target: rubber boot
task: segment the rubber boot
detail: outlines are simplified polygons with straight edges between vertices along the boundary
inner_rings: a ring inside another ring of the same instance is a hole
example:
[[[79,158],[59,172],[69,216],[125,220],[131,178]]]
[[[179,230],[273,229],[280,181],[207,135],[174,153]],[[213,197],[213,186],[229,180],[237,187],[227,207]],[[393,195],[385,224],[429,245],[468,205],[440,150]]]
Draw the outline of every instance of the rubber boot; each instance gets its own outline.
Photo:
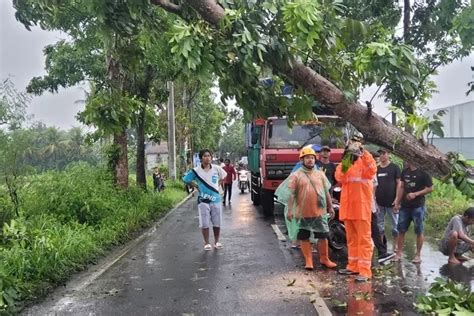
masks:
[[[313,270],[313,259],[312,255],[311,244],[309,240],[302,240],[300,243],[301,250],[305,258],[305,269],[308,270]]]
[[[332,262],[329,258],[328,253],[329,255],[328,243],[327,239],[319,239],[318,242],[318,249],[320,257],[320,263],[328,268],[334,268],[338,265],[336,263]]]

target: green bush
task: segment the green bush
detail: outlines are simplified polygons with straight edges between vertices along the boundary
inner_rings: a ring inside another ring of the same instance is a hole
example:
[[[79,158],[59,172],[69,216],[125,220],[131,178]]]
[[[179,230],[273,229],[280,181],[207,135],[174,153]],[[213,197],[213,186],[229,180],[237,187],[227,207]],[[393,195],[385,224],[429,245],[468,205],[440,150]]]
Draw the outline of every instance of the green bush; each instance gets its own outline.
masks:
[[[433,181],[434,185],[433,190],[427,197],[427,217],[426,222],[428,231],[435,234],[437,238],[443,233],[446,226],[450,219],[456,214],[460,214],[474,202],[468,199],[451,184],[441,182],[435,179]]]
[[[52,171],[31,177],[31,183],[20,191],[22,204],[21,208],[26,217],[45,213],[54,215],[63,223],[74,221],[95,225],[103,218],[109,216],[114,209],[117,192],[113,185],[108,172],[98,168],[93,168],[84,163],[80,163],[68,167],[64,172]]]
[[[137,230],[145,227],[168,210],[185,196],[185,192],[177,184],[173,184],[161,193],[148,193],[133,187],[126,191],[122,191],[115,188],[107,171],[84,164],[77,164],[67,168],[62,172],[49,172],[31,177],[30,182],[20,190],[21,203],[19,217],[10,217],[4,224],[0,241],[0,311],[14,312],[15,307],[14,301],[24,301],[45,294],[56,284],[64,281],[74,272],[84,268],[113,246],[129,240]]]
[[[12,218],[14,218],[15,215],[13,203],[11,203],[11,201],[5,189],[3,187],[3,191],[1,188],[0,191],[0,228],[3,227],[4,223],[9,223]],[[0,239],[1,237],[1,229],[0,231]]]
[[[19,298],[19,283],[17,279],[8,274],[4,271],[2,266],[0,266],[0,311],[4,310],[8,308],[10,311],[15,312],[17,311],[17,306],[16,302]],[[2,253],[2,249],[0,247],[0,260],[3,256]]]

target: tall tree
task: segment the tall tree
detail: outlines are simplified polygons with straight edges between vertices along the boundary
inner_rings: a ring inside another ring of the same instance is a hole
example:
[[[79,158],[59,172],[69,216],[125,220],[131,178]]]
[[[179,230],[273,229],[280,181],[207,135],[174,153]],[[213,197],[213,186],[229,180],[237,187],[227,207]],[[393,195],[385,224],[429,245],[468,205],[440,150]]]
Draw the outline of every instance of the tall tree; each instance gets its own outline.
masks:
[[[235,119],[228,127],[225,131],[219,147],[219,151],[227,156],[225,157],[233,160],[237,160],[243,156],[246,156],[245,137],[245,132],[243,118],[238,116]]]
[[[198,0],[188,1],[170,9],[168,1],[157,1],[153,2],[187,19],[177,21],[173,41],[175,45],[174,50],[187,61],[188,68],[198,75],[212,69],[221,77],[221,88],[228,95],[235,95],[240,106],[248,110],[255,108],[264,116],[273,106],[264,96],[265,91],[258,83],[259,76],[266,67],[273,69],[273,74],[289,81],[297,88],[295,96],[303,100],[305,96],[310,96],[332,108],[338,115],[352,123],[369,140],[380,145],[393,149],[395,153],[420,165],[435,175],[442,176],[451,174],[453,164],[459,167],[454,175],[457,179],[469,176],[465,166],[455,158],[451,159],[431,146],[426,146],[411,135],[395,127],[379,116],[370,112],[353,98],[361,86],[375,83],[380,85],[386,77],[396,78],[404,92],[410,95],[424,83],[421,71],[410,46],[392,41],[394,30],[380,27],[380,23],[369,24],[346,18],[340,13],[345,11],[337,2],[319,2],[306,0],[290,1],[261,1],[249,3],[241,1],[226,1],[219,5],[213,0]],[[278,98],[272,103],[279,105],[278,109],[294,117],[299,105],[298,99],[282,103],[282,98]],[[189,8],[194,9],[200,16],[189,15]],[[204,26],[199,20],[199,16],[210,24]],[[214,62],[211,67],[201,59]],[[459,11],[471,9],[461,5]],[[201,32],[214,35],[199,36]],[[463,47],[469,51],[473,47]]]
[[[64,2],[59,4],[47,3],[43,6],[39,2],[23,1],[16,1],[17,18],[28,27],[38,22],[42,28],[63,30],[71,36],[71,42],[61,41],[45,48],[47,76],[34,78],[29,85],[29,91],[39,94],[46,90],[57,92],[59,87],[66,87],[74,85],[81,81],[86,80],[93,82],[94,87],[86,105],[86,110],[79,117],[83,122],[100,127],[99,135],[113,134],[115,150],[110,151],[114,156],[116,180],[121,187],[128,187],[128,168],[126,129],[133,124],[137,129],[137,184],[146,187],[144,161],[144,145],[146,130],[146,115],[150,91],[158,78],[162,84],[178,71],[170,67],[172,60],[169,49],[158,51],[153,45],[166,46],[167,41],[159,36],[159,29],[166,30],[166,21],[154,15],[157,10],[143,15],[143,22],[134,24],[129,21],[120,22],[124,16],[131,20],[136,12],[122,1],[110,2]],[[55,7],[57,11],[43,10],[44,7]],[[108,9],[108,5],[113,6],[120,14]],[[132,101],[127,104],[121,101],[126,100]]]
[[[218,76],[223,98],[234,97],[243,109],[256,115],[285,114],[292,119],[300,119],[308,115],[310,107],[316,100],[331,108],[340,116],[353,124],[369,141],[393,149],[395,153],[424,167],[435,175],[442,176],[452,174],[454,164],[456,180],[467,177],[466,166],[455,156],[448,157],[431,146],[427,146],[411,135],[397,128],[356,101],[361,86],[376,84],[380,86],[389,78],[391,83],[397,82],[396,90],[386,90],[386,98],[394,102],[398,90],[410,98],[421,99],[431,92],[426,80],[425,64],[416,59],[414,45],[393,40],[396,35],[394,27],[386,27],[381,14],[378,18],[361,21],[348,15],[349,10],[358,11],[357,7],[346,8],[340,1],[286,0],[259,0],[255,1],[233,0],[222,1],[218,4],[215,0],[188,0],[177,3],[167,0],[153,0],[152,3],[182,17],[175,20],[170,36],[171,51],[178,56],[188,75],[200,78],[207,78],[213,73]],[[99,13],[104,11],[121,18],[113,20],[124,29],[130,28],[147,18],[146,14],[150,8],[148,1],[129,2],[92,0],[90,6],[99,6]],[[444,0],[439,2],[446,4],[455,3],[456,9],[452,11],[453,21],[468,21],[465,12],[473,12],[468,3]],[[463,22],[450,28],[454,35],[449,39],[457,44],[461,38],[463,50],[470,51],[473,46],[466,46],[466,28],[462,29]],[[279,93],[284,82],[289,82],[295,87],[293,98],[289,99]],[[271,87],[260,85],[260,77],[269,75],[273,77],[275,84]],[[58,3],[48,0],[39,0],[29,5],[41,4],[47,8],[57,8]],[[123,14],[123,6],[137,15]]]
[[[26,109],[27,105],[31,99],[29,95],[21,92],[16,89],[13,83],[9,78],[5,78],[0,84],[0,128],[5,126],[11,129],[15,129],[21,126],[25,121],[27,117],[26,113]]]

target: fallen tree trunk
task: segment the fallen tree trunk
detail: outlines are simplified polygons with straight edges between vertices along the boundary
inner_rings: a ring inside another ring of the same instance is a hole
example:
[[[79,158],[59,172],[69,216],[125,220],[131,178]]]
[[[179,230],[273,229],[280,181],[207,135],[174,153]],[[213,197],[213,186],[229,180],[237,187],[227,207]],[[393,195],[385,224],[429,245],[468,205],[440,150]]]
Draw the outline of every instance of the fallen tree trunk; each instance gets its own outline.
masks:
[[[367,107],[355,102],[350,102],[346,100],[342,92],[332,83],[305,65],[298,64],[284,68],[279,69],[283,73],[322,103],[331,107],[337,115],[349,122],[363,134],[366,140],[378,145],[391,149],[396,155],[406,160],[410,160],[431,174],[437,177],[442,177],[448,175],[451,169],[451,165],[446,155],[431,145],[426,146],[412,135],[393,125],[383,118],[375,113],[369,113]]]

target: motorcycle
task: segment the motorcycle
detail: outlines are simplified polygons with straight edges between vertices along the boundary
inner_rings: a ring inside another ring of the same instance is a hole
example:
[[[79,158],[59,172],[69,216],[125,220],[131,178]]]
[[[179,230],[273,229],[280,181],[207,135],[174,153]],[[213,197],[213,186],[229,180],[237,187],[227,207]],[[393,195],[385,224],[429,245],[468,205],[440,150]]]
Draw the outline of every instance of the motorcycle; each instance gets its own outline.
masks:
[[[245,193],[245,190],[249,190],[250,186],[248,174],[248,171],[246,170],[242,170],[238,171],[238,187],[243,195],[244,191]]]
[[[329,226],[328,243],[331,248],[335,250],[342,250],[347,244],[346,234],[345,227],[343,222],[339,220],[339,203],[336,199],[333,202],[333,207],[335,214],[333,218],[329,220],[328,225]],[[333,196],[336,198],[340,197],[340,193],[341,189],[340,187],[335,187],[333,191]]]

